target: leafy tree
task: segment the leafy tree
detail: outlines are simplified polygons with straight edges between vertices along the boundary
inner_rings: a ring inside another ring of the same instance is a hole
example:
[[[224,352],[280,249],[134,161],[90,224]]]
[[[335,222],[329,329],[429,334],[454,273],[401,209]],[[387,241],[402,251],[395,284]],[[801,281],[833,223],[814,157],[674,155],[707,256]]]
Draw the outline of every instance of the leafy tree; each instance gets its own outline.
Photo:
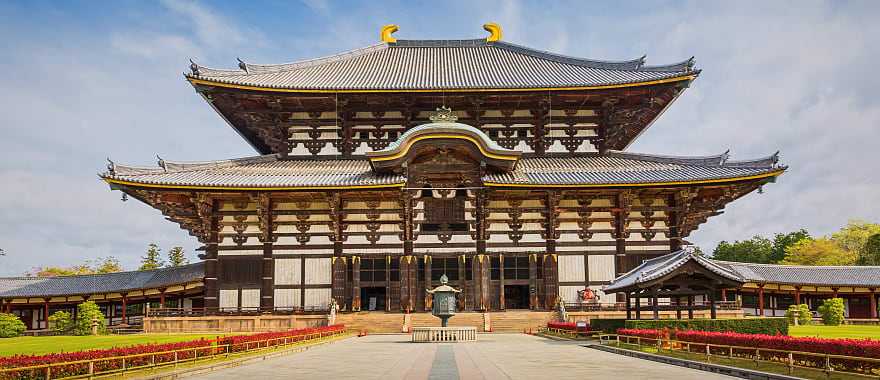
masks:
[[[792,265],[810,265],[814,266],[827,265],[851,265],[855,264],[857,257],[855,253],[847,251],[841,247],[833,240],[826,238],[801,240],[793,245],[787,250],[785,259],[781,263]]]
[[[108,273],[122,271],[117,259],[111,257],[105,258],[99,258],[94,261],[86,261],[85,263],[67,267],[52,266],[36,267],[26,274],[29,276],[44,277],[50,277],[76,275],[92,274],[97,273]]]
[[[880,233],[873,235],[869,237],[865,245],[864,254],[860,257],[859,264],[864,265],[880,265]]]
[[[845,309],[843,299],[839,298],[833,298],[831,299],[827,299],[819,306],[818,310],[825,325],[834,326],[840,325],[844,321]]]
[[[860,264],[871,261],[866,245],[870,237],[880,233],[880,224],[864,222],[855,220],[857,221],[851,221],[839,231],[831,235],[831,239],[835,241],[839,246],[848,251],[854,253],[857,257]]]
[[[106,257],[100,257],[94,260],[89,262],[93,270],[93,273],[100,274],[112,273],[121,272],[123,269],[118,259],[113,256]]]
[[[69,332],[73,330],[74,326],[74,322],[70,313],[63,311],[58,311],[49,316],[48,320],[51,326],[52,330],[60,334],[64,334]]]
[[[97,304],[92,301],[88,301],[82,303],[77,306],[77,316],[75,324],[74,333],[77,335],[91,335],[91,328],[93,319],[97,320],[98,324],[98,333],[101,334],[106,333],[106,320],[104,315],[101,311]]]
[[[189,264],[189,262],[185,255],[183,248],[179,246],[175,246],[170,249],[168,253],[168,267],[174,267]]]
[[[713,252],[713,258],[719,260],[740,262],[761,263],[770,263],[770,258],[773,248],[773,244],[769,239],[756,235],[750,239],[731,243],[724,241],[720,242]]]
[[[26,330],[26,327],[22,321],[19,317],[13,314],[5,313],[0,313],[0,338],[5,338],[16,337]]]
[[[155,243],[150,243],[147,250],[146,255],[142,259],[141,265],[139,270],[150,270],[160,268],[164,265],[164,263],[161,258],[161,251]]]
[[[773,241],[772,248],[768,258],[768,263],[778,263],[784,260],[786,251],[789,247],[802,240],[811,238],[808,232],[804,229],[803,229],[785,234],[779,233],[775,234]]]

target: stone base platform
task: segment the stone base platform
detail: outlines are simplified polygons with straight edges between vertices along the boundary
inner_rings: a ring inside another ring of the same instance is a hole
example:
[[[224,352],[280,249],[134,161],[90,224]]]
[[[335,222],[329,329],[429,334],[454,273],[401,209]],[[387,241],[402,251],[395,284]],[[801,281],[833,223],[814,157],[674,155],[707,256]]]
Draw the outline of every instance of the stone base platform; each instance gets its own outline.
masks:
[[[412,342],[457,342],[476,341],[476,327],[414,327],[412,331]]]

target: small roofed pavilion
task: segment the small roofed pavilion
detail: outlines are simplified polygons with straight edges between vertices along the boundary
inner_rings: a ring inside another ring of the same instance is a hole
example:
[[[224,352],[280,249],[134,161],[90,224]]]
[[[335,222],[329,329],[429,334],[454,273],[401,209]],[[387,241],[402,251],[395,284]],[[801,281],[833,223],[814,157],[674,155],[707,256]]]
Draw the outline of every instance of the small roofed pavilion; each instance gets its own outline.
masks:
[[[650,309],[653,314],[653,319],[659,319],[660,306],[658,298],[668,298],[672,309],[676,311],[676,317],[680,319],[682,310],[688,310],[688,319],[693,319],[694,297],[700,295],[708,299],[711,318],[716,319],[716,295],[719,290],[740,288],[745,282],[739,275],[727,268],[719,265],[689,247],[666,255],[648,260],[637,267],[616,279],[602,290],[607,293],[625,293],[627,319],[633,319],[633,311],[635,311],[635,319],[641,319],[641,298],[650,298]],[[683,306],[681,300],[686,297],[687,301]]]

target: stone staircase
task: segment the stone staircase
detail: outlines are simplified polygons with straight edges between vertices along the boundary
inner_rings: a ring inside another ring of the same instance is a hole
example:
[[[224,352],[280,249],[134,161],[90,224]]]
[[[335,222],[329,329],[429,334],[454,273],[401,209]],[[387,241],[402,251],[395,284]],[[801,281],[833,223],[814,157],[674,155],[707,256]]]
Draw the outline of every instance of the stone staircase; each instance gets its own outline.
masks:
[[[552,318],[552,312],[547,312],[523,310],[510,310],[512,311],[492,312],[490,316],[491,321],[492,332],[521,332],[530,330],[535,331],[541,327],[545,327],[547,322]]]
[[[405,315],[401,313],[389,313],[378,311],[362,311],[364,312],[344,313],[338,313],[336,319],[336,323],[345,325],[347,329],[358,331],[365,331],[369,333],[402,333],[405,320]]]

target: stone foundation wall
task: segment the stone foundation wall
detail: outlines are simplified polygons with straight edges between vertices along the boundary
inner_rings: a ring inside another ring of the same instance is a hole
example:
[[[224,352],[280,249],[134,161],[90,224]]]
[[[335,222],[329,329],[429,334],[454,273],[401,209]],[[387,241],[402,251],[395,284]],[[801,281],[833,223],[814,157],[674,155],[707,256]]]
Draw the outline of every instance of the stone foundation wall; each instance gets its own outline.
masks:
[[[294,329],[323,326],[327,326],[327,315],[256,315],[254,316],[210,316],[188,317],[152,317],[144,318],[143,326],[145,333],[205,332],[250,332],[283,331]]]

